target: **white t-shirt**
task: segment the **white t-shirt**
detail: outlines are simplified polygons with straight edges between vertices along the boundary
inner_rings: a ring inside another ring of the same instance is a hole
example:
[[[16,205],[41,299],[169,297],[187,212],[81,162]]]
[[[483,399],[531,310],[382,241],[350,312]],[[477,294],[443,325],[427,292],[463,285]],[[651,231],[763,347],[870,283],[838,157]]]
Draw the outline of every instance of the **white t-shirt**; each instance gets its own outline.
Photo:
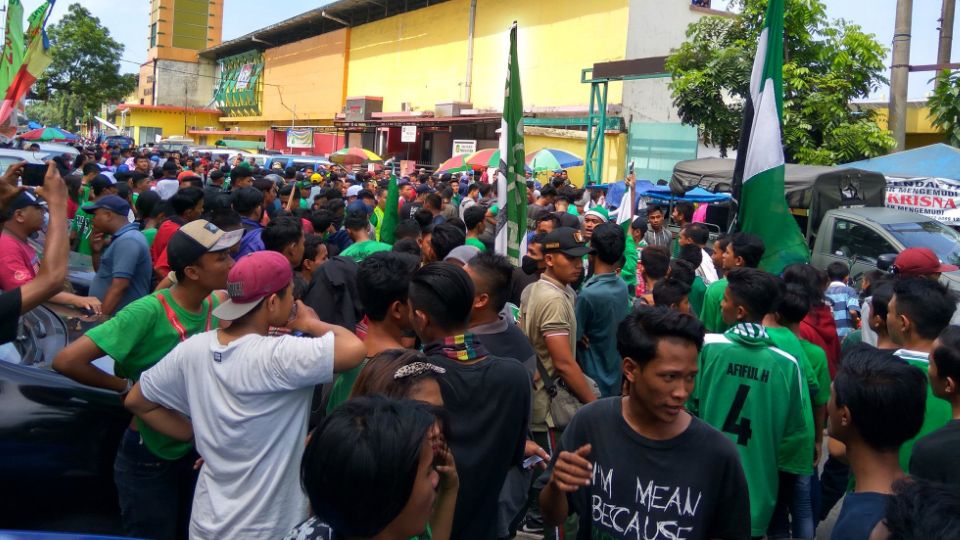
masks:
[[[193,424],[196,448],[204,460],[194,496],[190,529],[190,538],[279,538],[307,517],[308,502],[300,486],[299,473],[314,385],[332,381],[334,341],[332,332],[318,338],[286,336],[276,337],[247,335],[225,346],[217,340],[218,330],[195,335],[180,344],[140,378],[141,390],[146,399],[189,416]]]

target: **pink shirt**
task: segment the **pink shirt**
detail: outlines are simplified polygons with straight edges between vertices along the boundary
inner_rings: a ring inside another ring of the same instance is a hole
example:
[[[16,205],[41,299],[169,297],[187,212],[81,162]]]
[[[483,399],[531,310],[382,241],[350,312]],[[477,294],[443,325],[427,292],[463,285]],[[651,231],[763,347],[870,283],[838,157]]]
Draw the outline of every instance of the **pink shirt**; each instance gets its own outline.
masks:
[[[10,234],[0,234],[0,290],[10,291],[34,279],[39,271],[39,258],[32,247]]]

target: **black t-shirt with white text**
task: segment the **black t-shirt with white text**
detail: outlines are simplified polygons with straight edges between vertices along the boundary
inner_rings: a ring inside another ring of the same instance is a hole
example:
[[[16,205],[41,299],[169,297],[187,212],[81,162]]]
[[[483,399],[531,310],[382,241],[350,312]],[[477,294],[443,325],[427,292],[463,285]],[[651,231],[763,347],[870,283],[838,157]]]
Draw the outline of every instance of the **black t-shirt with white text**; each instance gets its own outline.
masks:
[[[565,430],[558,451],[574,451],[588,442],[593,447],[587,458],[595,466],[591,483],[568,496],[570,512],[580,515],[578,539],[644,539],[663,538],[706,539],[710,538],[747,539],[751,537],[751,523],[747,485],[736,448],[725,436],[694,416],[684,433],[668,440],[652,440],[640,435],[627,424],[621,412],[622,397],[611,397],[588,404],[577,413]]]

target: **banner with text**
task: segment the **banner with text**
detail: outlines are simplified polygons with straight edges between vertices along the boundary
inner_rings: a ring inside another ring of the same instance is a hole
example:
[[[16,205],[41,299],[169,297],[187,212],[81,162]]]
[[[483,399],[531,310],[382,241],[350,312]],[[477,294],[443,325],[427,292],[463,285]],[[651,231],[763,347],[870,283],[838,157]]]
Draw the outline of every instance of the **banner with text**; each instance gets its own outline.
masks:
[[[960,181],[942,178],[899,178],[887,177],[887,182],[885,198],[885,207],[919,213],[947,224],[954,225],[960,225]]]
[[[313,132],[312,128],[289,128],[287,131],[287,147],[292,148],[313,148]]]

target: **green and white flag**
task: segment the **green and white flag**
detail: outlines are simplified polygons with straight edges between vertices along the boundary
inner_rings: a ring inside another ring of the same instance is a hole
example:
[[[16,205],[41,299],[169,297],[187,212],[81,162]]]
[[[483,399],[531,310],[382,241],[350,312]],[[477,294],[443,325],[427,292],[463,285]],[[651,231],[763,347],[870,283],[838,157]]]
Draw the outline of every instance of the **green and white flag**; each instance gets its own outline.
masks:
[[[750,83],[750,97],[746,104],[734,178],[734,190],[739,202],[738,223],[740,231],[757,235],[765,243],[765,251],[759,267],[766,271],[778,274],[789,264],[809,261],[809,253],[802,232],[786,205],[784,178],[785,171],[782,141],[782,80],[784,25],[784,0],[769,0],[764,27],[760,36]]]
[[[525,161],[522,99],[517,52],[517,25],[515,21],[510,31],[510,48],[499,144],[500,160],[498,171],[497,202],[499,209],[497,220],[497,233],[495,239],[495,251],[506,256],[514,266],[519,266],[525,248],[521,246],[525,238],[526,224],[526,186],[524,170]]]
[[[23,23],[23,7],[20,0],[9,0],[8,4],[5,31],[5,39],[0,60],[0,92],[5,94],[23,62],[27,45],[24,38]]]

